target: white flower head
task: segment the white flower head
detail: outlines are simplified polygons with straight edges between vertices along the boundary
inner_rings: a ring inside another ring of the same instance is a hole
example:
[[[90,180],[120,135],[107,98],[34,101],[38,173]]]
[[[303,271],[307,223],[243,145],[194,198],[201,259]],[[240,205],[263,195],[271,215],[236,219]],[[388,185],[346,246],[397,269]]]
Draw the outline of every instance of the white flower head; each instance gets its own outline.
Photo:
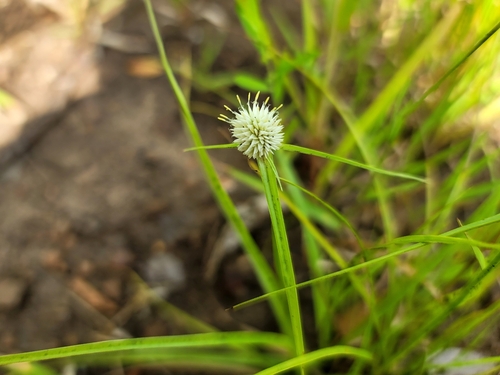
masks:
[[[235,139],[234,141],[238,146],[238,150],[248,157],[255,159],[261,158],[266,159],[270,157],[276,150],[280,149],[284,139],[283,128],[278,112],[281,106],[270,109],[268,103],[269,97],[261,104],[258,103],[259,93],[258,91],[253,102],[249,93],[246,105],[243,105],[238,95],[237,98],[240,105],[238,111],[234,111],[225,105],[225,109],[232,113],[236,117],[230,118],[225,115],[221,114],[218,119],[226,122],[231,125],[230,131]]]

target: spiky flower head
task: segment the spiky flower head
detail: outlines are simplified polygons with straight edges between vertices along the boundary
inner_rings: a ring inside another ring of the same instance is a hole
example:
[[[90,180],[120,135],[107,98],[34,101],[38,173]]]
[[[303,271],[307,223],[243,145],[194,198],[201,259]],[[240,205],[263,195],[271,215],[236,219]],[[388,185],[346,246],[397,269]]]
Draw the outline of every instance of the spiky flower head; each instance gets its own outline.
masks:
[[[238,150],[248,157],[255,159],[261,158],[267,159],[277,150],[281,147],[284,137],[283,132],[283,128],[278,112],[281,106],[270,109],[268,103],[269,97],[260,105],[258,101],[260,92],[258,92],[252,103],[250,92],[246,105],[243,105],[238,95],[237,98],[240,105],[238,111],[234,111],[225,105],[225,109],[232,113],[236,117],[230,118],[225,115],[221,114],[218,119],[226,122],[231,125],[230,131],[235,139],[234,141],[238,146]]]

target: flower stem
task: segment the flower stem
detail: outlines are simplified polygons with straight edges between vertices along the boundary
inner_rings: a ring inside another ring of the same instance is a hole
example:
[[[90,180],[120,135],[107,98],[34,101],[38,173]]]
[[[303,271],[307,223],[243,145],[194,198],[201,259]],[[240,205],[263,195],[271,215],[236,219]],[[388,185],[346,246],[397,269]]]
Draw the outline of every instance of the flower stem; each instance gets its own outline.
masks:
[[[271,158],[263,159],[263,158],[257,159],[260,173],[264,186],[265,193],[268,204],[276,247],[278,256],[278,262],[283,283],[285,287],[292,287],[296,285],[292,261],[279,195],[278,185],[275,173],[275,169]],[[296,356],[304,354],[304,344],[298,293],[296,288],[291,288],[286,290],[286,295],[294,342],[295,352]]]
[[[248,255],[255,270],[257,277],[265,292],[269,293],[278,289],[278,282],[271,268],[257,246],[241,217],[228,194],[222,186],[216,170],[206,151],[199,131],[189,107],[187,100],[179,84],[176,79],[167,57],[160,32],[156,20],[151,2],[151,0],[144,0],[148,17],[157,46],[161,62],[178,102],[187,132],[198,152],[199,159],[204,171],[211,190],[227,220],[238,234],[244,249]],[[282,299],[279,296],[270,300],[272,309],[283,332],[289,332],[289,322]]]

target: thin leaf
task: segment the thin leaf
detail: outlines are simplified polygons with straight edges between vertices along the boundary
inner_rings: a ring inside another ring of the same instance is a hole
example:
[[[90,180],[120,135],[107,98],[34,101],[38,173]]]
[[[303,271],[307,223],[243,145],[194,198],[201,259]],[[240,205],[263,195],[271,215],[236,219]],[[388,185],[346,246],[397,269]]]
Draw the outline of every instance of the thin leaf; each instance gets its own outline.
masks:
[[[368,165],[339,156],[322,152],[307,148],[288,144],[284,144],[281,149],[285,151],[289,151],[298,152],[309,155],[312,155],[350,165],[367,170],[373,172],[390,176],[413,180],[425,183],[427,181],[423,178],[404,173],[390,171]]]
[[[269,160],[257,159],[258,164],[270,213],[274,238],[276,245],[279,265],[281,269],[281,273],[283,284],[287,287],[291,287],[295,286],[295,276],[282,210],[279,195],[278,185],[275,174],[275,168],[272,168]],[[290,319],[295,346],[295,354],[298,356],[304,354],[304,340],[302,332],[302,322],[297,290],[295,288],[291,288],[286,294]]]
[[[262,92],[264,93],[269,92],[269,88],[266,82],[260,78],[256,76],[252,75],[248,73],[237,73],[234,77],[234,83],[241,88],[248,91],[258,92]]]
[[[400,249],[379,257],[329,274],[321,277],[297,284],[295,288],[302,288],[320,282],[341,276],[341,275],[349,273],[387,261],[395,257],[402,255],[420,248],[426,245],[426,243],[419,243]],[[451,236],[475,229],[494,224],[500,222],[500,213],[489,218],[472,223],[443,233],[443,236]],[[233,306],[234,311],[242,308],[264,300],[277,293],[283,293],[288,288],[283,288],[279,290],[268,294],[266,294]]]
[[[212,145],[200,146],[187,148],[183,150],[185,152],[202,150],[219,149],[223,149],[236,148],[239,146],[238,145],[234,143],[230,143],[228,144]]]
[[[113,340],[36,351],[0,356],[0,365],[5,365],[14,363],[38,361],[84,355],[128,350],[143,349],[174,348],[179,348],[183,347],[187,348],[236,345],[246,344],[261,345],[285,349],[290,349],[290,341],[286,336],[274,333],[241,331],[243,332],[219,332],[187,335]]]
[[[347,346],[336,346],[317,350],[289,360],[257,373],[256,375],[269,375],[278,374],[291,369],[324,360],[329,358],[341,356],[362,358],[367,361],[371,361],[373,358],[372,354],[365,350]]]

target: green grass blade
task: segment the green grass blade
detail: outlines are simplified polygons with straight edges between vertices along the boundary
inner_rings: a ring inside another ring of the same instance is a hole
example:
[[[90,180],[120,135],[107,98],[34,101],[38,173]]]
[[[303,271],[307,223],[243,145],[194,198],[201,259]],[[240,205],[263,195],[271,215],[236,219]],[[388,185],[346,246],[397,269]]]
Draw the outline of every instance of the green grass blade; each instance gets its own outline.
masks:
[[[234,84],[247,91],[252,92],[260,92],[264,93],[269,92],[269,88],[266,82],[260,78],[254,75],[247,73],[242,73],[235,74],[234,79]]]
[[[329,274],[318,278],[297,284],[295,288],[303,288],[325,280],[338,277],[343,275],[349,273],[387,261],[393,258],[410,252],[420,248],[426,245],[425,243],[417,243],[376,258]],[[500,223],[500,213],[491,217],[453,229],[442,234],[444,236],[452,236],[497,223]],[[234,306],[233,309],[236,310],[253,304],[265,300],[274,294],[283,293],[288,288],[282,288],[282,289],[257,297]]]
[[[476,310],[462,316],[449,325],[429,346],[428,353],[433,353],[437,352],[442,348],[447,348],[455,346],[461,346],[463,343],[472,340],[467,340],[467,337],[476,336],[477,331],[476,327],[481,326],[485,327],[487,331],[492,329],[491,325],[497,324],[499,311],[500,311],[500,301],[496,301],[492,305],[485,309]],[[485,325],[487,320],[488,320],[492,323]]]
[[[132,272],[131,278],[137,290],[132,298],[131,304],[135,304],[137,300],[144,300],[151,304],[157,310],[159,315],[166,321],[168,321],[183,332],[190,333],[197,333],[216,332],[220,330],[202,321],[173,305],[160,296],[136,273]],[[116,322],[121,322],[124,320],[120,320],[118,314],[112,319]]]
[[[378,168],[372,166],[377,163],[376,154],[371,144],[367,141],[363,135],[355,125],[355,117],[348,107],[329,90],[315,77],[300,70],[325,96],[339,112],[347,126],[354,142],[358,147],[365,161],[373,168]],[[376,192],[376,196],[379,203],[380,212],[386,236],[390,239],[394,237],[395,231],[395,222],[392,211],[387,200],[385,193],[386,189],[383,182],[378,175],[374,175],[374,187]],[[331,168],[325,167],[322,176],[323,181],[326,181],[326,174],[331,173]]]
[[[434,27],[429,35],[420,45],[401,68],[397,72],[376,99],[357,121],[356,127],[359,132],[365,133],[371,129],[379,119],[385,115],[392,105],[402,88],[404,88],[414,73],[428,55],[428,52],[438,47],[445,39],[459,18],[463,8],[463,4],[454,4],[448,11],[441,21]],[[347,155],[354,145],[353,137],[346,137],[337,150],[340,155]]]
[[[275,23],[288,47],[291,51],[298,54],[301,48],[300,43],[300,38],[296,29],[296,25],[283,14],[282,8],[278,6],[279,7],[273,7],[270,9],[270,13]]]
[[[381,245],[373,248],[379,248],[390,247],[395,244],[403,244],[414,243],[431,244],[435,243],[446,244],[456,244],[472,246],[476,246],[485,248],[496,249],[500,249],[500,244],[484,242],[467,238],[463,238],[451,237],[443,235],[410,235],[408,236],[400,237],[391,241],[387,244]]]
[[[0,365],[4,365],[16,363],[38,361],[76,356],[129,350],[144,349],[175,348],[190,348],[216,346],[227,346],[247,344],[266,346],[289,350],[290,348],[290,340],[285,336],[280,334],[263,332],[247,332],[219,332],[187,335],[113,340],[51,349],[0,356]]]
[[[314,318],[319,347],[324,347],[328,346],[331,338],[332,330],[332,323],[329,317],[331,315],[329,299],[330,299],[329,290],[329,285],[326,284],[322,285],[318,285],[312,288],[312,299],[314,310]],[[315,278],[324,275],[325,272],[321,271],[320,263],[323,258],[322,253],[318,244],[310,233],[302,226],[301,230],[302,236],[302,244],[308,265],[310,278]],[[279,164],[281,173],[286,176],[298,182],[299,179],[292,165],[292,159],[283,153],[276,154]],[[305,198],[300,189],[287,189],[292,201],[296,203],[300,211],[305,213],[316,212],[309,209],[310,204]],[[290,180],[289,183],[295,185]]]
[[[247,253],[253,265],[258,278],[264,290],[269,291],[278,289],[278,282],[271,268],[257,246],[255,242],[240,216],[230,197],[222,186],[215,169],[206,151],[200,148],[198,155],[209,184],[214,195],[227,220],[233,227],[240,237],[242,242],[243,247]],[[155,39],[163,68],[172,87],[179,104],[182,115],[189,134],[195,147],[204,147],[203,143],[187,102],[169,64],[156,21],[150,0],[144,0],[149,20]],[[281,300],[271,300],[271,305],[282,330],[286,332],[290,329],[288,320]]]
[[[474,254],[482,270],[483,269],[487,266],[487,263],[484,255],[481,251],[478,246],[471,244]],[[467,233],[465,232],[464,234],[466,238],[470,241],[470,239]]]
[[[225,149],[236,148],[239,146],[238,145],[234,143],[230,143],[228,144],[212,145],[208,145],[193,147],[187,148],[183,150],[184,152],[193,151],[203,150],[220,149]]]
[[[222,371],[232,374],[240,372],[244,374],[253,373],[277,364],[288,358],[282,355],[277,354],[259,353],[241,353],[230,350],[218,348],[210,348],[206,349],[202,348],[191,349],[187,348],[170,348],[158,350],[138,350],[122,352],[107,353],[103,355],[82,356],[76,358],[72,358],[72,362],[87,366],[98,366],[113,365],[118,363],[123,366],[140,366],[143,368],[146,366],[165,366],[169,368],[177,368],[186,370],[201,369],[205,373],[209,371],[219,375]]]
[[[289,360],[257,373],[256,375],[269,375],[278,374],[283,372],[300,366],[304,366],[330,358],[342,356],[362,358],[367,361],[371,361],[373,359],[372,354],[365,350],[348,346],[336,346],[317,350]]]
[[[367,170],[373,172],[389,176],[394,177],[413,180],[425,183],[427,181],[423,178],[404,173],[396,172],[389,171],[384,169],[365,164],[342,157],[335,155],[326,153],[303,147],[287,144],[282,145],[282,150],[295,152],[299,152],[307,155],[311,155],[319,157],[346,164]]]
[[[317,47],[318,42],[315,30],[315,5],[313,1],[309,0],[302,0],[302,14],[303,38],[304,44],[303,48],[306,53],[314,53]]]
[[[466,300],[470,294],[472,294],[481,282],[494,271],[500,262],[500,252],[498,252],[485,269],[478,273],[476,277],[469,281],[466,286],[462,288],[458,295],[446,306],[446,308],[427,324],[420,328],[415,335],[408,340],[406,344],[401,346],[400,350],[392,356],[388,364],[388,367],[392,361],[393,362],[410,352],[420,341],[422,339],[446,320],[462,302]]]
[[[281,197],[290,210],[300,222],[307,234],[311,236],[336,264],[340,268],[345,269],[348,265],[338,251],[311,221],[299,208],[290,197],[283,193],[279,193]],[[359,278],[355,275],[350,275],[350,277],[354,286],[368,306],[373,306],[374,304],[373,298],[370,295]],[[262,186],[256,183],[258,179],[252,178],[247,175],[242,174],[236,170],[232,170],[231,175],[241,182],[246,184],[255,190],[262,191]],[[242,306],[246,305],[246,301],[236,306]],[[255,301],[253,299],[249,301]],[[320,278],[315,278],[316,280]]]
[[[272,38],[261,12],[258,0],[236,0],[235,9],[238,16],[247,34],[258,49],[264,62],[267,62],[271,57],[270,51],[272,50]]]
[[[500,22],[498,22],[468,51],[437,81],[428,89],[422,95],[416,102],[405,110],[405,116],[411,113],[423,103],[427,97],[439,88],[447,78],[448,78],[462,65],[485,43],[500,29]]]
[[[270,164],[273,161],[258,159],[258,164],[270,213],[274,238],[276,244],[278,259],[284,286],[289,287],[296,286],[295,277],[289,245],[280,201],[277,181],[275,171]],[[295,348],[295,354],[298,356],[304,354],[304,340],[302,330],[302,324],[299,300],[296,288],[291,288],[286,294]]]

